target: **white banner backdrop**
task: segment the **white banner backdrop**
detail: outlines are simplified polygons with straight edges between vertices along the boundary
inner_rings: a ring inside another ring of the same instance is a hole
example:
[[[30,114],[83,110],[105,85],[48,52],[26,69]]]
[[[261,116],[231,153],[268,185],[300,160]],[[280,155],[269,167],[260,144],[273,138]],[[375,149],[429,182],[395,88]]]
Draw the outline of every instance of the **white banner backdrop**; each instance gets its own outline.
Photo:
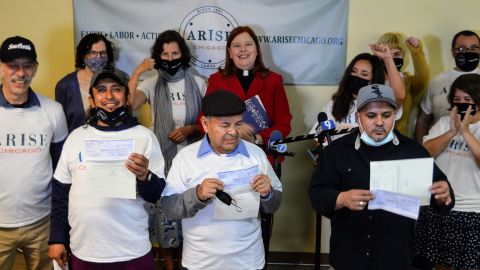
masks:
[[[230,31],[238,25],[249,25],[256,33],[260,42],[265,64],[272,70],[283,75],[285,84],[326,85],[338,84],[345,67],[349,0],[187,0],[73,0],[75,37],[76,45],[85,34],[95,32],[102,33],[116,45],[116,66],[130,73],[146,57],[150,57],[150,51],[159,33],[169,29],[177,30],[186,40],[192,54],[192,66],[198,73],[206,78],[224,64],[227,37]]]

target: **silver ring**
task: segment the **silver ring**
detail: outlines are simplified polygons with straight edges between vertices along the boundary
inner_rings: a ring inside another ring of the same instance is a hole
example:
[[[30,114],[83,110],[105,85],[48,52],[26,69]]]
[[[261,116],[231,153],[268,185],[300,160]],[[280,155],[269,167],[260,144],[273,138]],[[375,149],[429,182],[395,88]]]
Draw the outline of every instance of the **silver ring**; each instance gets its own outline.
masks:
[[[360,207],[363,207],[365,203],[366,202],[360,201],[359,203]]]

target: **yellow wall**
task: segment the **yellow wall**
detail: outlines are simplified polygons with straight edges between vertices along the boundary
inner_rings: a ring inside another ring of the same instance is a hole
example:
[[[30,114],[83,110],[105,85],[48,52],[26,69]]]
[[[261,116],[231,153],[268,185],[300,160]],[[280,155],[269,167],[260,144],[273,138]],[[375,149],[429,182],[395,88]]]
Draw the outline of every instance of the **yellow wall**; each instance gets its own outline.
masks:
[[[401,1],[383,0],[351,0],[350,6],[347,63],[358,53],[368,51],[368,44],[375,42],[379,35],[388,31],[400,31],[422,39],[431,69],[432,76],[453,66],[454,62],[449,53],[451,39],[454,33],[464,29],[479,30],[478,17],[480,2],[473,0],[454,1],[448,0],[405,0]],[[31,0],[13,1],[1,0],[0,35],[1,40],[13,35],[22,35],[31,39],[36,44],[40,66],[32,85],[35,90],[52,97],[55,83],[74,68],[73,21],[72,2],[67,0]],[[275,217],[274,236],[272,240],[272,251],[287,251],[310,252],[314,250],[314,213],[311,208],[306,192],[313,167],[304,150],[312,145],[306,142],[289,144],[289,151],[297,152],[296,157],[288,159],[283,165],[284,203]],[[302,134],[308,130],[315,120],[319,110],[335,90],[333,86],[287,86],[286,88],[292,112],[294,116],[292,135]],[[322,252],[328,252],[328,228],[323,234]]]
[[[74,71],[74,52],[72,2],[67,0],[31,0],[15,1],[1,0],[0,8],[1,12],[0,21],[0,38],[2,42],[8,37],[16,35],[20,35],[29,38],[34,44],[36,48],[38,57],[39,67],[37,74],[33,81],[32,85],[32,89],[54,98],[54,88],[57,81],[69,72]]]

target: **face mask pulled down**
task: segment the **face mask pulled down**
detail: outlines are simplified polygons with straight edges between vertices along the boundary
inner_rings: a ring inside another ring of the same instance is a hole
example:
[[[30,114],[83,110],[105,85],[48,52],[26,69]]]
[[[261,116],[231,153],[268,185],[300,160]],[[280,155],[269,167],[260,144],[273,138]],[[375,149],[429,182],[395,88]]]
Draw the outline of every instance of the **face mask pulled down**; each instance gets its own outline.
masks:
[[[126,119],[128,116],[128,110],[126,106],[125,106],[118,108],[111,112],[110,112],[98,107],[95,107],[95,118],[100,121],[108,125],[109,126],[115,126]]]
[[[359,127],[361,134],[360,139],[366,144],[370,146],[376,147],[384,145],[388,143],[394,139],[394,132],[393,132],[395,121],[392,125],[392,127],[388,134],[384,139],[380,141],[376,141],[369,137],[367,133],[364,130],[362,126],[360,120],[359,123]]]

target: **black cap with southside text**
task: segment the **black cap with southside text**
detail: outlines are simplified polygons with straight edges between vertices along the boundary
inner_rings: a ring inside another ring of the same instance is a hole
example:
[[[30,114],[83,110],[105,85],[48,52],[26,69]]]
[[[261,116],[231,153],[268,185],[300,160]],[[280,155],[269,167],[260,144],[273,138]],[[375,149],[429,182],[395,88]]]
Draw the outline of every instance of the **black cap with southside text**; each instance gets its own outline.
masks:
[[[37,56],[36,51],[34,45],[30,40],[23,37],[18,36],[14,36],[6,39],[2,44],[0,48],[0,61],[4,62],[4,63],[13,61],[20,58],[27,58],[37,62]]]

